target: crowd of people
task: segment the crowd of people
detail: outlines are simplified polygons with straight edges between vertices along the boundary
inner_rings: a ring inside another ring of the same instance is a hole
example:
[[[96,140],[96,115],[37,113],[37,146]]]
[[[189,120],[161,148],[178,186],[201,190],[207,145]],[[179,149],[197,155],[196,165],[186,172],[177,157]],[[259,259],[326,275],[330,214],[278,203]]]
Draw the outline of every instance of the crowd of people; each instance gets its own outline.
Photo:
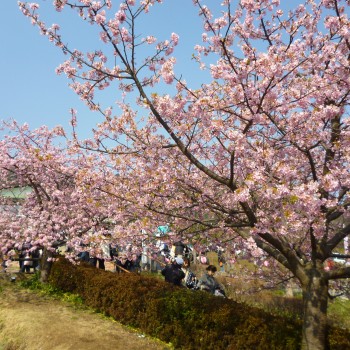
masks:
[[[191,269],[190,266],[190,261],[187,257],[183,258],[181,256],[177,256],[167,265],[162,269],[161,273],[164,277],[166,282],[179,286],[194,290],[203,290],[217,296],[226,297],[223,286],[218,282],[214,276],[217,270],[216,266],[212,265],[208,265],[206,268],[206,272],[198,279]]]
[[[139,273],[146,270],[153,272],[158,272],[164,276],[165,281],[175,285],[193,290],[204,290],[214,295],[226,297],[223,286],[218,282],[214,276],[217,270],[217,267],[209,263],[207,259],[203,260],[201,254],[198,258],[199,263],[207,265],[205,272],[199,279],[190,267],[193,258],[190,247],[180,241],[175,243],[169,248],[163,244],[159,244],[159,250],[155,253],[144,250],[138,255],[129,248],[112,247],[110,246],[108,252],[105,248],[105,255],[98,258],[90,255],[88,251],[83,251],[77,256],[82,260],[95,267],[105,269],[105,259],[114,263],[114,272],[118,273],[129,272],[134,272]]]
[[[17,260],[19,264],[19,272],[24,273],[30,273],[32,268],[32,271],[36,271],[40,270],[40,263],[42,252],[40,248],[32,249],[31,244],[23,244],[22,248],[17,251],[17,258],[12,258],[14,257],[7,254],[3,254],[0,256],[1,264],[2,271],[6,273],[9,267],[13,260]]]
[[[205,255],[201,254],[197,257],[198,263],[207,265],[205,272],[199,279],[190,267],[193,258],[190,247],[179,240],[173,244],[170,248],[165,244],[159,244],[158,251],[154,252],[144,249],[140,253],[136,253],[129,247],[119,247],[108,244],[102,245],[97,249],[93,249],[89,246],[83,247],[82,251],[77,255],[78,259],[99,269],[106,269],[106,262],[109,262],[109,270],[112,262],[114,272],[118,273],[129,272],[139,273],[143,271],[157,272],[164,276],[165,281],[173,284],[179,286],[193,290],[203,290],[215,295],[225,296],[224,289],[217,281],[214,276],[217,270],[216,266],[209,264],[208,259],[202,260]],[[41,250],[33,248],[29,246],[24,245],[18,253],[19,271],[23,273],[30,273],[31,268],[33,271],[40,270],[40,264]],[[6,272],[10,260],[3,257],[1,265],[3,271]]]

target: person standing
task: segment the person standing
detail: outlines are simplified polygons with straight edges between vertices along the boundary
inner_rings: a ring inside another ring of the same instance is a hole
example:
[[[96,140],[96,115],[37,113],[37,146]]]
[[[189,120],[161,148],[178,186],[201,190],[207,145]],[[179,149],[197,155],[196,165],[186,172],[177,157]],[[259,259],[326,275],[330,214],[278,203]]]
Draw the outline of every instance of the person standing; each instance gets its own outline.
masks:
[[[185,244],[181,241],[178,241],[174,243],[174,254],[176,258],[176,256],[180,256],[184,257],[187,251],[187,248]]]
[[[40,260],[42,256],[42,248],[41,250],[38,246],[36,249],[31,252],[31,256],[33,260],[32,262],[32,266],[34,270],[34,272],[40,270]]]
[[[2,272],[6,273],[9,266],[10,260],[9,260],[7,255],[3,255],[2,257],[2,261],[1,265],[2,269]],[[1,254],[0,256],[1,258]]]
[[[118,273],[125,272],[125,270],[130,271],[132,264],[132,262],[130,261],[125,253],[122,253],[115,261],[116,272]]]
[[[137,273],[140,273],[141,269],[140,260],[141,262],[141,254],[139,254],[133,253],[130,261],[131,261],[130,267],[129,271]]]
[[[29,251],[30,250],[27,250],[24,255],[23,262],[20,272],[23,273],[30,273],[30,268],[32,267],[33,261],[30,259],[32,259],[31,254]]]

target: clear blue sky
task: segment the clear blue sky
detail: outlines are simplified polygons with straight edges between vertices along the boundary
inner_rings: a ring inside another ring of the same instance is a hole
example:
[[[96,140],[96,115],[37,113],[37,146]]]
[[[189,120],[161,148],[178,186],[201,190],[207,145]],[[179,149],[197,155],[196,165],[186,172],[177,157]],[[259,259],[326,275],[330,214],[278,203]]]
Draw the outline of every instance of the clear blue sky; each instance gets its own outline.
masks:
[[[79,131],[82,138],[90,135],[89,131],[99,120],[99,114],[90,112],[75,94],[68,86],[69,80],[64,76],[57,76],[54,69],[67,58],[61,51],[40,34],[37,28],[31,25],[30,21],[18,9],[17,0],[3,0],[1,5],[3,14],[0,26],[0,38],[2,47],[0,58],[0,72],[1,76],[0,93],[1,98],[0,109],[0,120],[6,120],[11,117],[21,123],[28,123],[31,128],[36,128],[43,124],[53,127],[55,125],[62,125],[65,129],[70,130],[69,122],[70,118],[69,109],[73,108],[78,111]],[[165,0],[165,4],[161,6],[149,20],[147,26],[148,34],[154,33],[157,38],[169,37],[172,32],[180,34],[180,42],[185,46],[179,51],[185,54],[178,59],[184,71],[189,71],[195,67],[193,61],[190,60],[194,44],[200,40],[201,26],[194,25],[195,21],[200,22],[196,15],[198,10],[192,5],[192,0]],[[55,23],[60,24],[66,42],[70,43],[72,48],[84,48],[92,50],[99,46],[103,47],[97,36],[91,33],[93,27],[81,21],[76,14],[67,9],[63,14],[57,13],[53,8],[51,0],[38,1],[41,7],[41,19],[48,25]],[[105,92],[104,101],[107,105],[112,105],[117,97],[110,92]],[[190,41],[189,37],[196,33],[199,39]]]
[[[68,86],[69,80],[64,76],[57,76],[54,69],[67,58],[63,53],[45,38],[39,34],[38,28],[31,25],[29,20],[18,9],[17,0],[1,0],[1,7],[3,15],[0,24],[0,39],[1,43],[0,66],[1,81],[0,86],[0,121],[12,118],[21,123],[28,123],[32,129],[44,124],[50,126],[61,125],[68,131],[72,130],[69,125],[70,116],[69,111],[71,107],[78,111],[79,136],[85,138],[91,135],[90,129],[100,121],[100,116],[90,111]],[[146,16],[142,32],[142,36],[153,34],[159,39],[169,38],[172,31],[180,35],[180,44],[175,54],[178,61],[177,73],[181,73],[188,83],[192,83],[196,89],[203,81],[197,66],[191,58],[194,45],[200,42],[202,30],[197,8],[193,6],[192,0],[164,0],[164,4],[155,6],[151,16]],[[104,47],[96,34],[96,29],[83,21],[72,11],[67,9],[62,13],[57,13],[52,6],[52,0],[37,0],[40,5],[41,19],[48,25],[55,23],[61,24],[63,39],[71,48],[86,51]],[[105,91],[101,102],[106,107],[114,104],[117,94],[112,91]],[[220,0],[208,0],[208,4],[215,5],[220,10]],[[286,7],[292,4],[282,0],[282,6]]]

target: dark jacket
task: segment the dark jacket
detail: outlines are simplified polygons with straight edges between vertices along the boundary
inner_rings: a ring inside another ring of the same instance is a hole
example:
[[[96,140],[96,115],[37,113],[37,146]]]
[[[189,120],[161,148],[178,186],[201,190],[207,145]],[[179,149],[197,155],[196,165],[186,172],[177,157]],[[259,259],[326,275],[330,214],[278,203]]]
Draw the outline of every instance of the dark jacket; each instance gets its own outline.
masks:
[[[175,249],[175,256],[181,255],[185,255],[186,251],[187,253],[187,248],[185,244],[183,242],[179,241],[174,243]]]
[[[130,271],[132,264],[132,262],[128,259],[122,260],[121,261],[119,257],[115,262],[116,268],[116,272],[124,272],[124,270],[126,270]],[[120,267],[122,268],[119,268]]]
[[[137,272],[140,271],[141,267],[141,263],[140,265],[141,259],[141,255],[138,255],[136,260],[130,260],[130,266],[129,271],[133,272]]]
[[[175,284],[173,285],[181,286],[182,284],[181,282],[184,277],[185,277],[185,273],[182,271],[181,266],[180,266],[175,263],[168,265],[161,271],[161,274],[165,277],[165,281],[171,283]]]

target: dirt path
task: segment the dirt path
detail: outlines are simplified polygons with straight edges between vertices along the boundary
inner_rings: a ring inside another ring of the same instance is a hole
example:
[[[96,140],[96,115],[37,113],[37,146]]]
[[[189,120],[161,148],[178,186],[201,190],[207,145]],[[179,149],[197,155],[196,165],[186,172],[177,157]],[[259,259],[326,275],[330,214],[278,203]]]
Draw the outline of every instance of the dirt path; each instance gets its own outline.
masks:
[[[57,300],[19,287],[16,282],[10,282],[10,276],[0,272],[0,350],[112,350],[126,350],[160,350],[171,349],[167,345],[156,340],[150,339],[141,334],[127,328],[112,320],[104,318],[100,315],[88,310],[77,308],[70,303]]]

